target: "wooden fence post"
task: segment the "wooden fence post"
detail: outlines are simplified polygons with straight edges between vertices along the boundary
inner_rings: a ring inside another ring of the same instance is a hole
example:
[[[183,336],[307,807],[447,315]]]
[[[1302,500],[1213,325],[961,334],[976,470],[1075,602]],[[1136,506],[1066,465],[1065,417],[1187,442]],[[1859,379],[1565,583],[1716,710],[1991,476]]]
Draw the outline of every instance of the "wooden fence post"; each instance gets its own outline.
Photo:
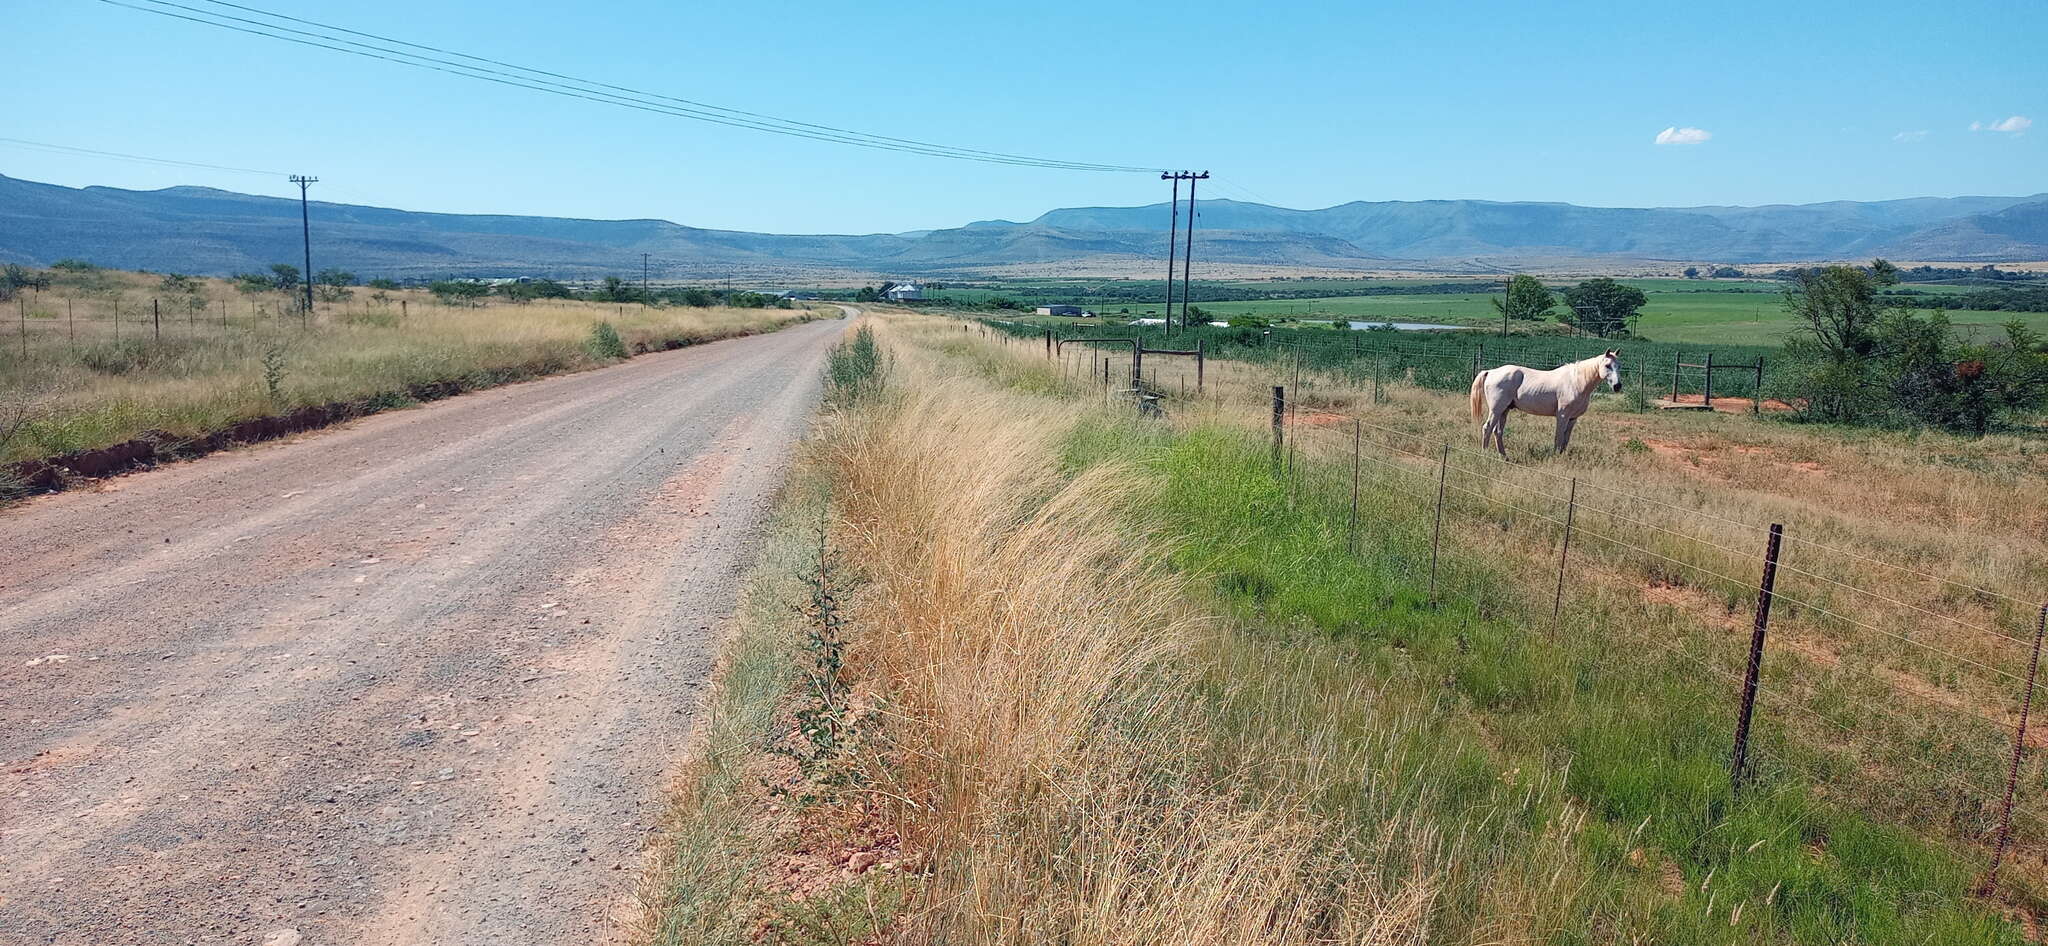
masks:
[[[1713,359],[1713,353],[1711,349],[1707,354],[1704,363],[1703,405],[1711,411],[1713,370],[1714,366]]]
[[[1731,762],[1731,791],[1740,790],[1747,766],[1749,738],[1769,616],[1774,593],[1774,585],[1783,531],[1782,524],[1772,523],[1769,529],[1766,553],[1742,694]]]

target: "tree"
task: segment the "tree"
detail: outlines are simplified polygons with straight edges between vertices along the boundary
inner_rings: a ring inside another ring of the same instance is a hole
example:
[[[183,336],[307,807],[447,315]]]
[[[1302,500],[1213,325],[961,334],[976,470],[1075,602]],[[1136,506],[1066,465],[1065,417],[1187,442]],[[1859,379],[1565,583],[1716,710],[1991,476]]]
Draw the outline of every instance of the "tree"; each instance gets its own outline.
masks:
[[[466,305],[479,304],[490,291],[490,285],[474,280],[442,280],[431,283],[428,288],[443,304],[458,305]]]
[[[299,268],[289,263],[275,263],[270,266],[272,288],[282,292],[288,293],[299,287],[301,276]]]
[[[1829,361],[1842,364],[1869,356],[1875,349],[1874,331],[1883,309],[1879,296],[1882,270],[1837,265],[1798,271],[1791,278],[1785,297],[1785,307],[1800,325],[1798,341]],[[1891,268],[1892,279],[1896,279],[1896,268]]]
[[[1689,279],[1696,279],[1700,278],[1700,270],[1694,266],[1688,266],[1683,272],[1684,278]]]
[[[1610,278],[1600,277],[1584,281],[1564,292],[1566,310],[1558,315],[1564,322],[1602,337],[1630,331],[1647,299],[1643,292],[1635,288],[1623,285]]]
[[[1517,320],[1542,321],[1551,318],[1555,297],[1537,278],[1520,273],[1510,279],[1505,293],[1506,299],[1505,304],[1499,299],[1490,299],[1496,312],[1505,314],[1507,318]]]
[[[400,289],[400,285],[395,280],[380,277],[372,279],[367,282],[367,286],[370,288],[383,291],[388,291]]]
[[[348,299],[352,294],[348,288],[358,281],[354,273],[336,268],[328,268],[320,271],[315,278],[320,297],[323,301],[336,302]]]
[[[880,301],[880,293],[873,287],[867,286],[863,286],[855,293],[855,301],[860,302],[872,303]]]

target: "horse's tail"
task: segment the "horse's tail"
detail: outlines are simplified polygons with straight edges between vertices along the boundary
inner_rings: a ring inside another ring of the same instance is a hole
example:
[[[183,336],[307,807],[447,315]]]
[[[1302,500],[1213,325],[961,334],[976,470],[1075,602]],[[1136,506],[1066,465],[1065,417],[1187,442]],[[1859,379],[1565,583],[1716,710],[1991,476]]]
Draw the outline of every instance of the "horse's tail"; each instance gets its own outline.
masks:
[[[1480,420],[1485,415],[1485,401],[1483,389],[1486,373],[1482,371],[1476,375],[1471,386],[1471,411],[1473,420]]]

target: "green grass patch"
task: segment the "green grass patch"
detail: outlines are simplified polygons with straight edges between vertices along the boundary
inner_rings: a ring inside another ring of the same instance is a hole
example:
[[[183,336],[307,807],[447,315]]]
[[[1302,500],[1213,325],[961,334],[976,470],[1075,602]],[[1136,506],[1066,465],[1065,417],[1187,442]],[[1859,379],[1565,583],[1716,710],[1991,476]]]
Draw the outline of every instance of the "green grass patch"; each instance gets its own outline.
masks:
[[[1881,823],[1817,796],[1799,775],[1765,760],[1744,792],[1731,792],[1727,769],[1733,720],[1730,686],[1699,669],[1685,627],[1660,628],[1677,653],[1644,644],[1597,610],[1570,611],[1559,624],[1494,562],[1445,547],[1438,561],[1437,601],[1429,601],[1429,510],[1369,482],[1360,506],[1358,552],[1348,551],[1349,486],[1322,491],[1276,475],[1262,442],[1216,428],[1185,433],[1104,420],[1086,424],[1068,441],[1066,460],[1075,469],[1111,460],[1135,463],[1160,486],[1142,512],[1176,539],[1175,564],[1209,582],[1218,603],[1242,628],[1243,643],[1217,669],[1217,725],[1242,729],[1246,746],[1274,738],[1272,717],[1290,715],[1273,695],[1299,692],[1301,682],[1249,679],[1281,669],[1358,688],[1376,704],[1359,710],[1348,737],[1377,744],[1377,769],[1357,784],[1333,785],[1316,800],[1330,815],[1358,822],[1361,842],[1376,836],[1369,826],[1400,815],[1429,819],[1443,836],[1465,838],[1473,855],[1446,879],[1434,939],[1451,943],[1501,934],[1503,890],[1527,890],[1533,941],[1590,944],[1644,939],[1662,943],[2021,943],[2020,933],[1967,894],[1983,858]],[[1762,750],[1786,753],[1767,726],[1756,737]]]

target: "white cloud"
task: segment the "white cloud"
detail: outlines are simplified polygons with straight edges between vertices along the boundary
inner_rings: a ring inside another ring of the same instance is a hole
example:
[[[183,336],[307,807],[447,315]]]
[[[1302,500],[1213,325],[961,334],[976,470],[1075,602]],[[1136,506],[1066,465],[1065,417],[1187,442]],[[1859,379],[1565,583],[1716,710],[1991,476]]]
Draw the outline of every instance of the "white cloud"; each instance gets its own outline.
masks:
[[[1893,140],[1899,142],[1916,142],[1925,139],[1931,133],[1927,130],[1914,130],[1912,131],[1901,131],[1893,136]]]
[[[1687,145],[1703,143],[1712,137],[1710,132],[1698,128],[1671,126],[1658,133],[1655,140],[1656,145]]]
[[[1982,122],[1972,122],[1968,128],[1972,131],[1987,131],[2018,134],[2026,131],[2032,124],[2032,120],[2024,116],[2013,115],[2001,121],[1988,123]]]

